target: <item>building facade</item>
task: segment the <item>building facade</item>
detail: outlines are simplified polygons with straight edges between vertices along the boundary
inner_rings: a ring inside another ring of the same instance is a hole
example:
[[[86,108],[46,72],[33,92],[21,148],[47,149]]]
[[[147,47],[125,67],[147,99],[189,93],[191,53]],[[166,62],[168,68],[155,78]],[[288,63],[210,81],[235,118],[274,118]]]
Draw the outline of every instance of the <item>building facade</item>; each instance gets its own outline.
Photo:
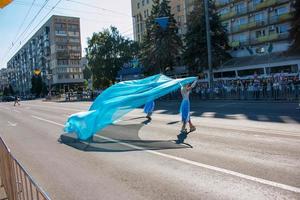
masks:
[[[153,5],[153,1],[151,0],[131,0],[132,11],[133,25],[134,36],[134,40],[137,41],[141,42],[142,41],[142,37],[146,30],[146,22],[147,18],[151,15],[151,10]],[[187,0],[170,0],[171,13],[173,14],[178,26],[178,35],[183,36],[185,32],[186,28],[186,6]]]
[[[6,68],[2,68],[1,70],[0,68],[0,92],[4,90],[4,88],[8,87],[9,86],[8,77],[8,70]]]
[[[41,71],[42,80],[48,85],[48,88],[53,87],[62,89],[79,86],[83,85],[83,77],[82,68],[80,64],[81,56],[80,24],[79,18],[53,15],[22,47],[9,61],[7,64],[7,69],[9,70],[8,79],[14,90],[20,94],[18,95],[25,95],[30,93],[31,85],[31,79],[34,74],[34,70]]]
[[[222,24],[227,30],[230,49],[229,52],[233,58],[215,70],[214,71],[214,79],[235,79],[252,77],[256,72],[259,76],[266,77],[284,73],[287,75],[295,76],[300,70],[300,55],[288,55],[287,51],[291,43],[292,39],[289,34],[293,18],[294,9],[292,5],[294,0],[215,0],[215,5]],[[143,15],[151,12],[152,1],[132,0],[132,12],[134,28],[134,37],[136,41],[141,41],[141,37],[145,31],[145,21],[148,15]],[[170,0],[170,5],[175,18],[178,23],[179,29],[178,33],[182,36],[186,33],[187,27],[187,17],[194,7],[194,0]],[[208,81],[208,72],[206,71],[206,78]]]
[[[292,6],[292,0],[224,0],[216,0],[216,6],[222,23],[226,28],[228,32],[229,45],[232,47],[231,53],[233,57],[239,57],[264,54],[265,52],[272,53],[286,51],[288,48],[291,40],[289,36],[289,31],[291,27],[292,13],[294,10]]]

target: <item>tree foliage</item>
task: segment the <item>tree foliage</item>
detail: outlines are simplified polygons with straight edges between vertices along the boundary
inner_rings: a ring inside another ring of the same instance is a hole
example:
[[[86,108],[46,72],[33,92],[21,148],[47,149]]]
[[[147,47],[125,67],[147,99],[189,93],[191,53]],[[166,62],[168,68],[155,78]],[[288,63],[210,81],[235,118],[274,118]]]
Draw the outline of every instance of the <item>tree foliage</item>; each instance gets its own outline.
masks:
[[[91,78],[92,74],[92,72],[89,66],[84,66],[83,72],[83,76],[85,80],[87,80]]]
[[[128,62],[136,56],[138,51],[138,47],[137,43],[122,36],[119,32],[116,27],[110,27],[109,29],[105,29],[101,32],[97,33],[94,33],[92,37],[88,39],[88,46],[86,50],[87,55],[86,56],[93,75],[93,86],[96,88],[103,88],[107,87],[114,82],[117,75],[117,72],[123,64]]]
[[[33,75],[31,79],[31,85],[32,85],[31,89],[31,93],[34,94],[35,94],[36,97],[38,97],[42,94],[46,94],[47,93],[47,89],[46,85],[43,81],[41,75]]]
[[[207,45],[206,28],[205,17],[204,4],[203,0],[194,0],[194,10],[189,14],[187,22],[187,32],[185,36],[185,46],[184,50],[183,57],[185,63],[189,68],[191,74],[200,72],[208,66],[207,55]],[[226,33],[226,29],[222,25],[220,21],[213,1],[209,0],[210,27],[211,39],[212,59],[212,63],[213,67],[219,66],[223,62],[230,58],[230,55],[226,51],[228,44],[228,39]]]
[[[154,74],[161,72],[165,72],[167,69],[171,69],[176,63],[176,59],[178,56],[182,46],[182,42],[180,38],[177,34],[178,30],[177,23],[175,19],[173,14],[171,14],[171,10],[168,0],[153,0],[153,6],[151,12],[151,14],[147,20],[146,25],[146,32],[143,37],[141,48],[140,58],[145,68],[145,72],[149,75]],[[160,26],[155,22],[156,18],[168,17],[168,24],[166,28]]]

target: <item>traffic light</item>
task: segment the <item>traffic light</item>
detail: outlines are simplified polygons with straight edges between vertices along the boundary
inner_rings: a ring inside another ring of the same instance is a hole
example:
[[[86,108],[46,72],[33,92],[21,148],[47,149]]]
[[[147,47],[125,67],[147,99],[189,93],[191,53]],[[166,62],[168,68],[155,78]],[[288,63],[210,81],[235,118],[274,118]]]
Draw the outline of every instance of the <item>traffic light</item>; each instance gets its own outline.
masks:
[[[6,6],[13,1],[11,0],[0,0],[0,8],[4,8]]]

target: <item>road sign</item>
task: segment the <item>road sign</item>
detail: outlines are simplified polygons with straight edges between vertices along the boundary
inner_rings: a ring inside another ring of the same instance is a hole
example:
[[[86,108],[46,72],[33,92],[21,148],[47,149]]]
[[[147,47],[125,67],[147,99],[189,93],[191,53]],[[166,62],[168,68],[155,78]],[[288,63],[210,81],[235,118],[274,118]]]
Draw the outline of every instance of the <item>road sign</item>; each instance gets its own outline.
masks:
[[[41,70],[39,69],[35,69],[34,72],[35,75],[39,75],[41,72]]]

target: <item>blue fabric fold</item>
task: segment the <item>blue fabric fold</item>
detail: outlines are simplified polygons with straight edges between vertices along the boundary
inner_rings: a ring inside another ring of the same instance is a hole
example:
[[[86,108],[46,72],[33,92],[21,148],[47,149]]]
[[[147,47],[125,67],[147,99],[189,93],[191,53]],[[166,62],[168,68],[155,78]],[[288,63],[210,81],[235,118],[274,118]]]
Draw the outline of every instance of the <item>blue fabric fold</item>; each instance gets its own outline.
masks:
[[[183,85],[193,82],[197,77],[191,77],[179,79],[173,79],[161,74],[158,74],[144,79],[120,82],[108,88],[99,95],[91,106],[89,111],[77,113],[70,116],[65,124],[64,132],[69,133],[76,133],[78,138],[82,140],[86,140],[107,126],[111,124],[132,110],[141,106],[150,101],[154,100],[180,88]]]

